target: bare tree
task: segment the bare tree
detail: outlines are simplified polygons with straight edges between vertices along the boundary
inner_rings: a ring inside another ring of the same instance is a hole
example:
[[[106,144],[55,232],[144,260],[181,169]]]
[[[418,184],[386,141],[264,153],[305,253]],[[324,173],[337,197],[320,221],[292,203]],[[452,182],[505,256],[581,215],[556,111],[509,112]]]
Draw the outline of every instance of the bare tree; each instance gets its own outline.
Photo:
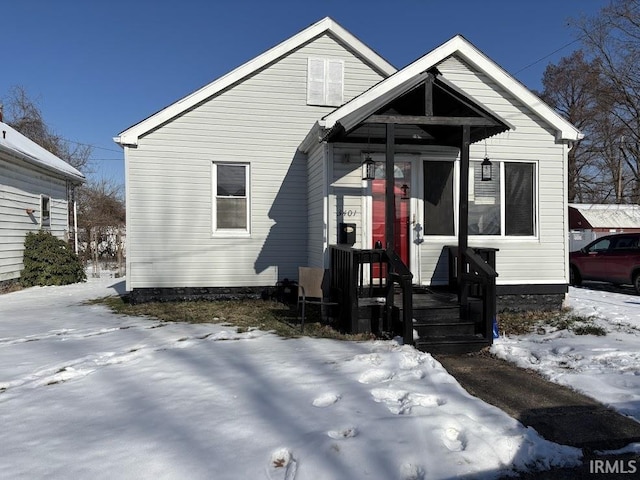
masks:
[[[123,272],[123,253],[124,243],[122,239],[126,223],[126,211],[121,186],[110,180],[103,179],[98,181],[91,181],[81,187],[78,192],[78,220],[81,230],[81,241],[88,247],[84,250],[85,260],[91,259],[94,267],[94,275],[98,275],[98,261],[115,261],[118,265],[120,276]]]
[[[569,170],[568,196],[570,202],[582,202],[593,197],[594,186],[600,174],[597,149],[594,137],[599,124],[599,109],[598,92],[601,80],[598,62],[587,62],[582,51],[577,51],[568,57],[562,58],[557,65],[549,65],[545,70],[542,81],[543,91],[539,94],[548,104],[585,134],[585,138],[575,143],[568,156]]]
[[[606,87],[599,91],[601,101],[608,105],[611,124],[615,126],[609,133],[610,137],[601,141],[607,140],[609,144],[611,167],[617,165],[618,177],[614,180],[618,188],[627,188],[624,196],[635,203],[639,202],[638,191],[640,187],[640,0],[614,0],[595,17],[582,19],[576,24],[587,50],[598,62],[602,73],[601,77]],[[623,192],[619,192],[616,201],[624,201]],[[628,171],[628,178],[624,178],[624,171]],[[618,155],[613,155],[614,149]]]
[[[30,98],[23,86],[13,86],[6,97],[2,100],[7,123],[25,136],[81,171],[86,172],[89,167],[90,157],[92,153],[91,146],[69,141],[52,131],[43,118],[42,112],[36,102]]]

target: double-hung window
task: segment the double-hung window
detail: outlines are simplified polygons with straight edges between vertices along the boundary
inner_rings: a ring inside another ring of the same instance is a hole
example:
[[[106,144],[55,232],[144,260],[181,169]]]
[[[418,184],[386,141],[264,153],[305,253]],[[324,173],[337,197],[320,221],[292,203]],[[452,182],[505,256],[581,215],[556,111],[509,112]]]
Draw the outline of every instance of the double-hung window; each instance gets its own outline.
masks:
[[[249,164],[216,162],[213,165],[213,230],[214,234],[248,234],[250,230],[250,207],[249,196],[250,174]]]
[[[307,104],[311,105],[328,106],[339,106],[343,104],[344,94],[344,60],[320,58],[308,58],[308,65],[307,92]]]

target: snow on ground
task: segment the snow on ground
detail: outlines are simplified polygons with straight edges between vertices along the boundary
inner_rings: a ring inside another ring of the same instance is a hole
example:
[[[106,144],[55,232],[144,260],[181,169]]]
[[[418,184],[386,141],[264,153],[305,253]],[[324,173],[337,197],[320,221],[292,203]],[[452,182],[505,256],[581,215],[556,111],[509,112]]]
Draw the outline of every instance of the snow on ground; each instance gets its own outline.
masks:
[[[259,330],[238,334],[231,326],[170,324],[151,319],[113,315],[103,306],[82,304],[83,300],[113,294],[124,286],[118,279],[91,279],[85,284],[57,287],[37,287],[0,296],[0,462],[2,478],[141,479],[264,479],[277,480],[396,479],[495,478],[510,470],[574,465],[581,459],[579,450],[547,441],[500,410],[468,395],[432,356],[392,341],[350,342],[304,338],[287,340]]]
[[[534,369],[551,381],[568,386],[587,395],[620,412],[640,421],[640,297],[628,290],[629,294],[612,292],[601,289],[602,285],[593,283],[594,289],[570,287],[567,304],[576,314],[594,318],[594,324],[606,330],[606,336],[576,335],[566,330],[561,330],[544,334],[531,334],[497,339],[491,349],[492,353],[525,368]]]

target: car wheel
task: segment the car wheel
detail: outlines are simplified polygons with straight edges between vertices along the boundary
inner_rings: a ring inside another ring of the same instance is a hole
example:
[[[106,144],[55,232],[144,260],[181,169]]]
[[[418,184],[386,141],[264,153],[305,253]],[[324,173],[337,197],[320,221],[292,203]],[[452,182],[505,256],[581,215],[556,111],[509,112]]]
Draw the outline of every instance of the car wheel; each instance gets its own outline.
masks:
[[[582,278],[579,271],[574,265],[570,266],[570,284],[576,286],[580,286],[582,283]],[[640,283],[640,280],[637,281]]]
[[[639,272],[635,274],[633,280],[633,285],[636,291],[636,293],[640,295],[640,272]]]

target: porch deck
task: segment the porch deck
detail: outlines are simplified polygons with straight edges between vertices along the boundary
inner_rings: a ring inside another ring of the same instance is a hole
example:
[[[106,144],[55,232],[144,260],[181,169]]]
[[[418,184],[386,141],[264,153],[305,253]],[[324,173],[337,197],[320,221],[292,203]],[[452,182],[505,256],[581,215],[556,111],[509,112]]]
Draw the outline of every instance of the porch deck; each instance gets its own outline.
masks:
[[[465,265],[461,290],[449,288],[430,288],[411,284],[412,276],[403,264],[383,250],[360,250],[342,246],[332,246],[331,250],[332,264],[332,287],[341,306],[340,315],[342,328],[352,333],[372,332],[382,336],[401,335],[406,344],[414,344],[418,349],[434,353],[456,353],[476,351],[492,344],[493,321],[495,317],[495,272],[489,263],[470,249],[465,255]],[[366,278],[372,278],[372,271],[387,272],[387,278],[365,283]],[[456,275],[451,276],[451,287],[458,284]],[[485,258],[495,260],[495,253]]]

